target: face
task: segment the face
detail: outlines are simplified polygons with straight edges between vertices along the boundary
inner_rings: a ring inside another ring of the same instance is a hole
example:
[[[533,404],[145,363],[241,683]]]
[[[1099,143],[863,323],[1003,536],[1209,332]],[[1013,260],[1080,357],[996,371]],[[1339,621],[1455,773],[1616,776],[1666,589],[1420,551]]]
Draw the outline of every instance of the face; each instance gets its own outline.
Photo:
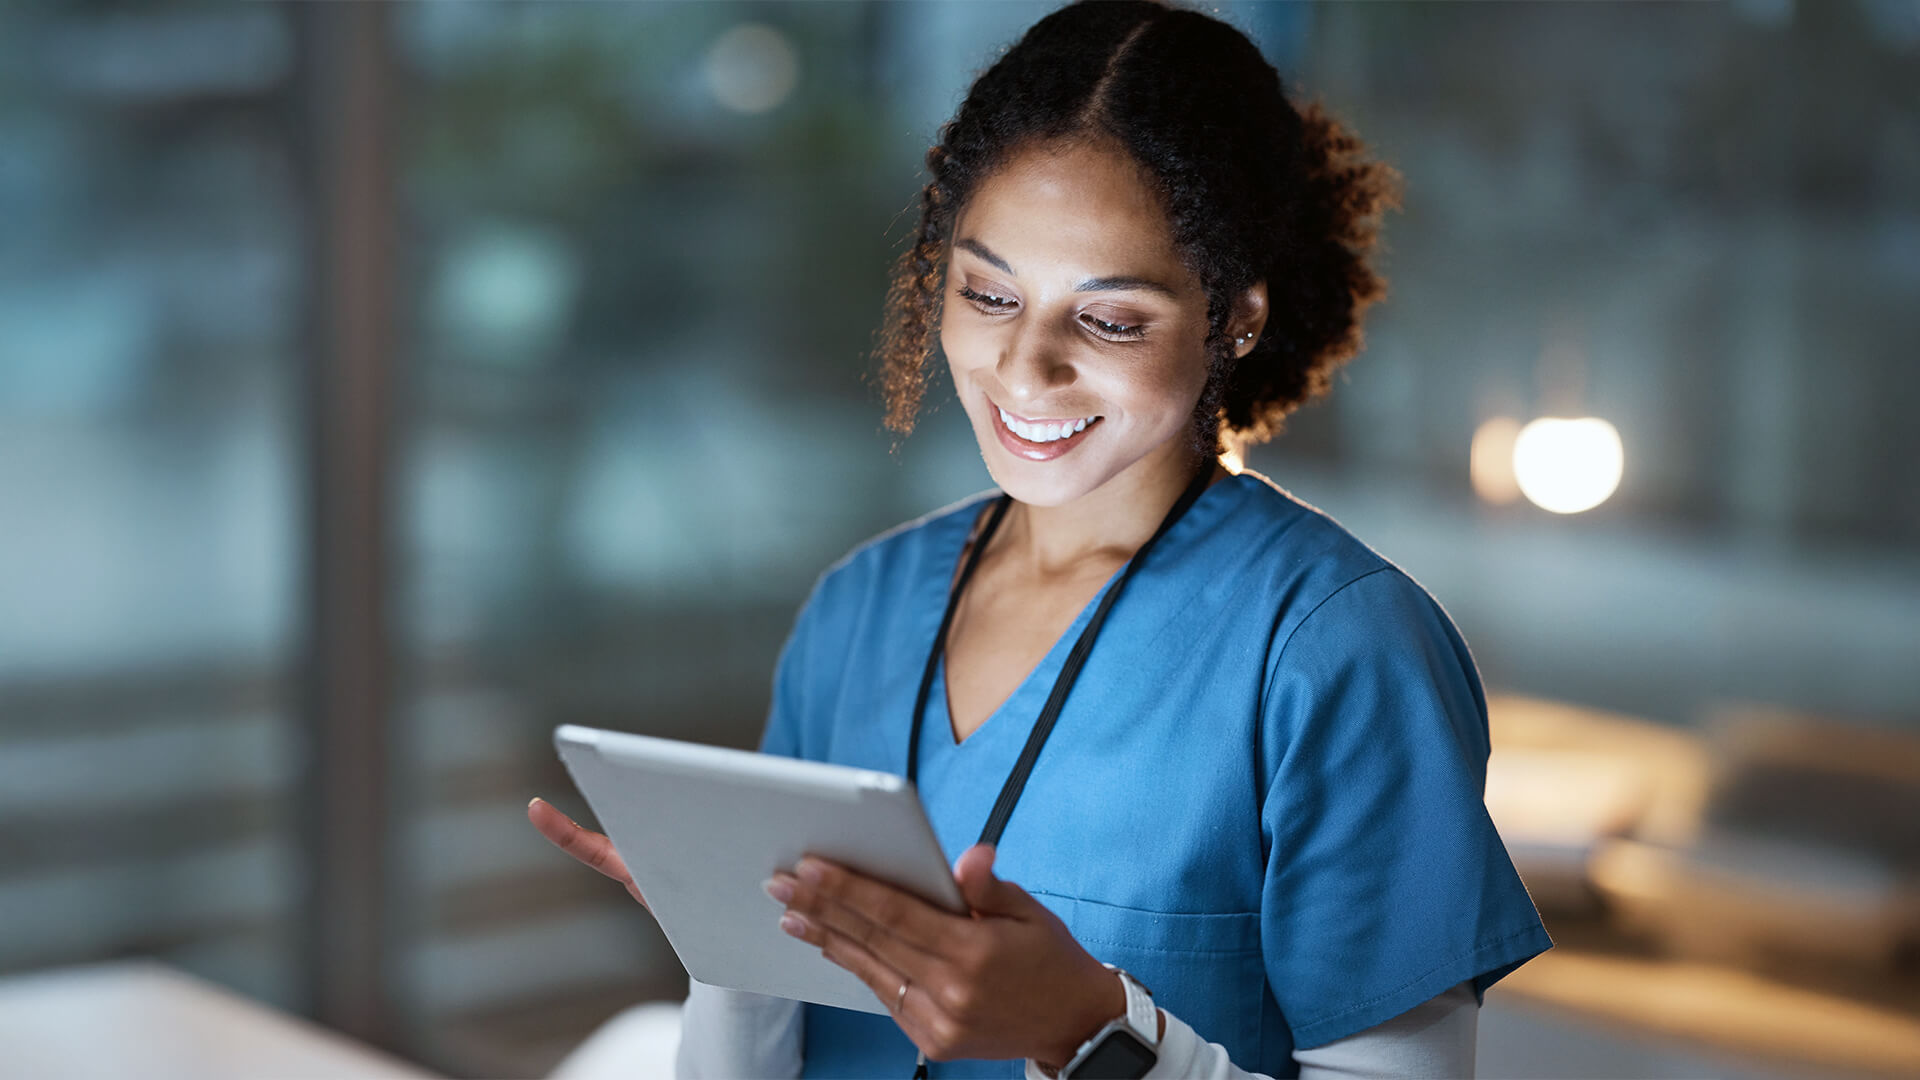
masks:
[[[1167,221],[1145,176],[1123,150],[1058,144],[1021,153],[977,187],[955,221],[940,336],[954,382],[995,482],[1020,502],[1061,506],[1121,478],[1193,467],[1188,429],[1206,377],[1207,298],[1198,279],[1177,256]]]

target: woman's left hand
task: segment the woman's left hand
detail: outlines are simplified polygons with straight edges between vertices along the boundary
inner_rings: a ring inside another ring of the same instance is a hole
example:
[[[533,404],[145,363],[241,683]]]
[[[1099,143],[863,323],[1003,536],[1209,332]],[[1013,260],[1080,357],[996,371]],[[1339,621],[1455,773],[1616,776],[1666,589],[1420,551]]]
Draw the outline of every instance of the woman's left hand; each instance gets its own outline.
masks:
[[[992,876],[993,846],[980,844],[966,851],[955,864],[955,879],[973,914],[955,915],[899,888],[811,855],[800,860],[796,876],[777,871],[767,891],[788,908],[781,925],[791,934],[821,948],[826,957],[860,977],[891,1012],[899,1026],[930,1060],[1029,1058],[1057,1069],[1107,1021],[1127,1012],[1121,981],[1078,943],[1063,922],[1018,885]]]

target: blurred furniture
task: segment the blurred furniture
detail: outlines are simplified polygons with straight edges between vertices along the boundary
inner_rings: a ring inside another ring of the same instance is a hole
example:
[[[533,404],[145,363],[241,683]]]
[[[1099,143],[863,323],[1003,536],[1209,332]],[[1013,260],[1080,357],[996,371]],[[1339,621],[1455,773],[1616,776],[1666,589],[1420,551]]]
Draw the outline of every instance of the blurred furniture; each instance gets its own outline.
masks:
[[[238,1080],[314,1078],[332,1080],[427,1080],[435,1075],[321,1027],[270,1008],[156,961],[136,960],[50,970],[0,979],[0,1076],[8,1080]]]
[[[1711,1076],[1725,1080],[1756,1078],[1908,1078],[1920,1075],[1920,1019],[1915,1013],[1794,985],[1731,967],[1660,958],[1613,955],[1560,944],[1519,968],[1489,990],[1482,1013],[1479,1075],[1486,1080],[1525,1076],[1541,1078]]]
[[[1764,706],[1726,703],[1713,710],[1699,735],[1595,710],[1509,695],[1488,698],[1495,748],[1488,769],[1486,802],[1514,861],[1543,915],[1606,919],[1623,939],[1643,940],[1671,957],[1776,973],[1830,987],[1851,980],[1920,1002],[1913,961],[1920,953],[1920,736],[1898,729]]]
[[[1538,909],[1551,916],[1599,917],[1606,898],[1593,879],[1593,863],[1610,845],[1625,839],[1677,850],[1692,843],[1710,787],[1711,766],[1708,751],[1692,733],[1621,714],[1513,694],[1488,693],[1488,708],[1493,750],[1488,762],[1486,805]]]
[[[1920,1076],[1920,973],[1915,970],[1920,919],[1920,738],[1894,727],[1730,702],[1715,708],[1697,732],[1582,707],[1506,694],[1488,696],[1494,748],[1488,774],[1487,805],[1557,945],[1508,976],[1490,996],[1537,1014],[1541,1023],[1596,1025],[1721,1064],[1707,1073],[1718,1076]],[[1596,1074],[1591,1063],[1534,1056],[1523,1037],[1505,1044],[1510,1075],[1687,1075],[1689,1070],[1614,1058]],[[1501,1061],[1503,1028],[1490,1010],[1481,1048]]]
[[[1899,973],[1920,948],[1920,734],[1886,725],[1761,705],[1726,703],[1711,710],[1703,733],[1714,771],[1694,842],[1677,851],[1637,851],[1638,859],[1596,862],[1595,883],[1613,889],[1623,925],[1639,924],[1676,956],[1729,963],[1759,971],[1850,973],[1869,979]],[[1647,885],[1671,898],[1659,911],[1648,911],[1645,902]]]

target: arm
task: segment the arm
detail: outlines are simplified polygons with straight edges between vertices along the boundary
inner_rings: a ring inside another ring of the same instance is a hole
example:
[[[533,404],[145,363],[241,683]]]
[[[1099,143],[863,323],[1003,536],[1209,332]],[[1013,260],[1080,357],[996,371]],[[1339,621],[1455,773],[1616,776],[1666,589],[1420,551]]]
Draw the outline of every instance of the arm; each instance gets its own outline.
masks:
[[[1302,1065],[1298,1080],[1397,1080],[1422,1077],[1454,1078],[1474,1076],[1478,1007],[1470,980],[1459,983],[1430,1000],[1361,1032],[1309,1049],[1296,1049],[1292,1057]],[[1182,1078],[1193,1080],[1271,1080],[1264,1074],[1244,1071],[1232,1063],[1222,1045],[1207,1041],[1176,1016],[1160,1008],[1161,1031],[1157,1063],[1146,1075],[1147,1080]],[[1050,1080],[1031,1058],[1026,1063],[1026,1080]]]
[[[1362,1078],[1458,1078],[1475,1076],[1478,1004],[1470,980],[1464,980],[1423,1004],[1365,1031],[1306,1050],[1296,1049],[1293,1056],[1302,1066],[1299,1080],[1358,1080]]]
[[[1333,592],[1279,639],[1271,661],[1257,753],[1269,782],[1260,809],[1267,868],[1260,914],[1268,986],[1299,1047],[1328,1045],[1412,1010],[1468,979],[1477,999],[1491,984],[1552,944],[1484,805],[1485,765],[1489,750],[1484,701],[1470,654],[1436,601],[1396,567],[1364,574]]]
[[[1473,1077],[1478,1008],[1470,981],[1463,981],[1424,1003],[1361,1032],[1309,1049],[1296,1049],[1292,1056],[1302,1065],[1298,1080],[1340,1080]],[[1147,1074],[1151,1080],[1167,1077],[1188,1077],[1197,1080],[1252,1080],[1256,1075],[1233,1066],[1221,1045],[1204,1040],[1187,1025],[1168,1014],[1168,1034],[1157,1066]]]
[[[712,986],[690,978],[688,997],[682,1011],[682,1028],[675,1066],[676,1080],[729,1080],[740,1077],[786,1078],[800,1076],[802,1065],[803,1003],[799,1001]]]

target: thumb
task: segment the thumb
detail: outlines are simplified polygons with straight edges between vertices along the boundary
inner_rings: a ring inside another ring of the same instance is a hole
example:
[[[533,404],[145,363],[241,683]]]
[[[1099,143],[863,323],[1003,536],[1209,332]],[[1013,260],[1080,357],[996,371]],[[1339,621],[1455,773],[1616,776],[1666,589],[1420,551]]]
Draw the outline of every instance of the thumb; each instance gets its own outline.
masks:
[[[1033,902],[1030,896],[1016,884],[997,878],[991,871],[997,852],[993,845],[981,843],[968,848],[955,863],[954,875],[963,897],[974,911],[981,914],[1009,916],[1024,914]]]

